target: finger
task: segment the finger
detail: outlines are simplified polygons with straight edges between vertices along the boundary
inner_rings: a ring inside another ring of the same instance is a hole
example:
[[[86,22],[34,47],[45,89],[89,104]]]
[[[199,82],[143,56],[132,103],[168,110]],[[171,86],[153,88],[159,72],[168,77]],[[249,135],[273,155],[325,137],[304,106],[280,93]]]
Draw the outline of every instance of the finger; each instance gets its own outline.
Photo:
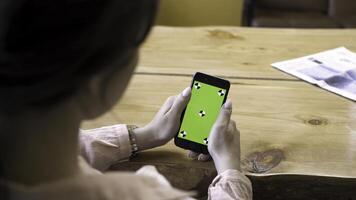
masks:
[[[159,111],[159,113],[164,114],[168,112],[171,108],[175,100],[176,96],[170,96],[165,102],[162,106]]]
[[[235,137],[238,137],[240,141],[240,132],[237,127],[236,124],[237,123],[233,120],[232,119],[233,125],[233,129],[232,129],[235,135]]]
[[[234,140],[235,142],[238,141],[238,148],[241,148],[239,147],[240,143],[240,133],[236,126],[236,124],[234,120],[230,120],[228,131],[226,132],[228,140]]]
[[[232,104],[231,100],[227,100],[225,104],[222,106],[218,117],[215,123],[216,125],[221,126],[227,127],[229,124],[231,116],[232,110]]]
[[[218,117],[212,128],[212,131],[210,135],[209,136],[208,140],[211,141],[215,140],[215,138],[219,137],[219,133],[224,133],[228,130],[231,116],[232,110],[232,104],[231,100],[227,100],[225,104],[222,106]],[[209,142],[208,147],[212,145]]]
[[[236,129],[237,125],[235,120],[231,120],[233,127],[235,127]]]
[[[230,125],[231,123],[230,127],[231,125],[231,130],[234,132],[238,132],[238,135],[240,133],[238,129],[235,121],[234,120],[230,120]]]
[[[236,130],[236,124],[234,120],[230,120],[228,127],[228,129],[230,132],[234,132],[232,131]]]
[[[198,157],[198,161],[200,161],[205,162],[210,160],[211,158],[212,157],[208,154],[200,154]]]
[[[232,120],[230,120],[227,130],[226,132],[225,130],[225,138],[228,140],[232,140],[237,137],[238,137],[240,136],[236,134],[239,134],[237,130],[235,122]]]
[[[170,111],[168,112],[172,112],[177,114],[181,114],[186,106],[190,98],[191,92],[191,88],[189,87],[187,87],[182,93],[178,95],[174,102]]]
[[[188,151],[188,155],[187,153],[188,157],[188,158],[195,159],[197,159],[199,155],[200,154],[193,151]]]

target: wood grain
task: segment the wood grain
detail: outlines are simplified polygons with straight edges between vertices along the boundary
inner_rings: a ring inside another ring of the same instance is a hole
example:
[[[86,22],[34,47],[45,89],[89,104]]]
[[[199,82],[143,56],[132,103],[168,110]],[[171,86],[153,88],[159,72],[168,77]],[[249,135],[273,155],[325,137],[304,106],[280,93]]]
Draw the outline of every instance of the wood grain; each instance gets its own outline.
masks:
[[[341,46],[356,50],[356,30],[255,29],[251,28],[210,27],[200,28],[178,28],[156,27],[141,51],[141,61],[123,98],[110,112],[96,120],[84,123],[82,128],[92,128],[119,123],[136,124],[142,126],[150,121],[167,97],[178,94],[190,84],[192,74],[199,71],[220,76],[229,79],[232,84],[229,96],[232,100],[234,109],[232,118],[237,121],[241,134],[242,163],[244,172],[252,179],[256,199],[356,199],[356,191],[350,190],[356,183],[356,103],[294,78],[270,67],[272,62],[293,58]],[[155,165],[170,181],[176,187],[188,190],[197,190],[199,198],[205,196],[207,187],[216,174],[213,163],[208,161],[204,163],[188,159],[185,151],[176,147],[171,142],[164,146],[141,153],[131,161],[113,166],[112,170],[134,170],[143,165],[150,164]]]
[[[229,96],[234,104],[233,119],[237,121],[241,133],[242,157],[252,159],[247,162],[245,168],[246,172],[259,173],[249,166],[249,162],[253,162],[252,153],[260,153],[275,149],[280,150],[283,160],[273,168],[263,172],[269,174],[297,174],[320,175],[344,177],[356,177],[355,161],[356,157],[356,137],[355,133],[356,115],[356,105],[352,102],[343,98],[302,82],[269,81],[253,80],[236,80],[231,79],[232,85]],[[177,94],[185,87],[189,85],[191,78],[185,77],[180,77],[149,75],[135,75],[122,101],[108,114],[99,119],[84,125],[87,129],[110,124],[121,123],[144,125],[151,119],[164,101],[168,96]],[[150,161],[158,163],[180,163],[190,166],[211,168],[210,164],[192,162],[185,158],[185,152],[177,148],[171,143],[162,149],[152,150],[152,152],[161,151],[173,152],[172,155],[142,158],[142,162]],[[265,157],[271,156],[268,153]]]
[[[276,29],[254,28],[222,27],[177,28],[163,27],[156,27],[143,47],[141,53],[141,61],[137,73],[144,73],[192,74],[199,71],[222,76],[252,78],[295,79],[295,78],[280,72],[270,67],[271,63],[315,53],[337,47],[341,46],[345,46],[351,50],[356,51],[356,29],[330,29],[326,30],[302,29]]]

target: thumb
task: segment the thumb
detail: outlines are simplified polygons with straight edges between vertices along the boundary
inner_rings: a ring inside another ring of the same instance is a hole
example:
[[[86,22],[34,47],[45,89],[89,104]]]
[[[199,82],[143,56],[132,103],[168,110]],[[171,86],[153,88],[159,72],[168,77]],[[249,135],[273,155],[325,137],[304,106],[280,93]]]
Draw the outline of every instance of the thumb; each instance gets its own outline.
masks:
[[[226,130],[227,130],[230,122],[232,110],[232,104],[231,100],[227,100],[225,104],[222,106],[219,114],[216,121],[213,126],[211,130],[211,132],[209,136],[208,141],[214,141],[218,138],[220,134],[224,134]],[[214,148],[213,142],[209,142],[208,145],[208,151],[213,154]]]
[[[191,89],[192,88],[188,87],[187,88],[183,90],[183,92],[176,97],[171,109],[170,112],[173,112],[177,114],[181,114],[186,106],[187,106],[188,102],[190,98],[191,93]]]
[[[232,110],[232,104],[231,100],[227,100],[225,104],[222,106],[218,117],[214,125],[221,127],[228,127],[230,121]]]

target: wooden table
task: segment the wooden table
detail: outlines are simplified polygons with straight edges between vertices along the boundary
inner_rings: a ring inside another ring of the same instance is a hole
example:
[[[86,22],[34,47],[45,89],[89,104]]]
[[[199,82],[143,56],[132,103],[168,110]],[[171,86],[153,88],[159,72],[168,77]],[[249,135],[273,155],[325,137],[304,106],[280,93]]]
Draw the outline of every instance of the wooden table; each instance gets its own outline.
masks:
[[[253,181],[255,199],[287,199],[335,199],[356,199],[356,191],[352,191],[356,184],[356,150],[356,106],[354,102],[328,92],[283,73],[269,66],[274,62],[289,59],[341,46],[345,46],[351,50],[356,51],[356,30],[267,29],[220,27],[181,28],[156,27],[141,51],[141,60],[127,91],[120,103],[109,113],[98,119],[84,124],[83,128],[91,128],[118,123],[143,125],[150,121],[163,102],[168,96],[177,94],[190,84],[192,74],[199,71],[227,78],[232,84],[229,96],[233,102],[234,108],[232,118],[237,121],[241,134],[241,144],[243,169]],[[134,160],[113,167],[113,169],[136,169],[144,164],[154,164],[166,175],[175,186],[184,189],[196,189],[202,195],[215,174],[213,162],[203,163],[187,159],[185,150],[177,149],[172,142],[165,146],[142,153]]]

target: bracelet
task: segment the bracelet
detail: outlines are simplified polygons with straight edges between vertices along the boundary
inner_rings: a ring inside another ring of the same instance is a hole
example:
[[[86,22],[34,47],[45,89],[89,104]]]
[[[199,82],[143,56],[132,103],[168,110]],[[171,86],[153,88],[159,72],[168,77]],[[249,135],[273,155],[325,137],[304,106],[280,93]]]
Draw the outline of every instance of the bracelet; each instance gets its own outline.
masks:
[[[138,151],[139,151],[137,143],[136,136],[133,132],[133,130],[138,128],[138,126],[134,125],[127,125],[127,129],[129,134],[129,138],[131,146],[131,154],[130,158],[131,158],[135,157]]]

